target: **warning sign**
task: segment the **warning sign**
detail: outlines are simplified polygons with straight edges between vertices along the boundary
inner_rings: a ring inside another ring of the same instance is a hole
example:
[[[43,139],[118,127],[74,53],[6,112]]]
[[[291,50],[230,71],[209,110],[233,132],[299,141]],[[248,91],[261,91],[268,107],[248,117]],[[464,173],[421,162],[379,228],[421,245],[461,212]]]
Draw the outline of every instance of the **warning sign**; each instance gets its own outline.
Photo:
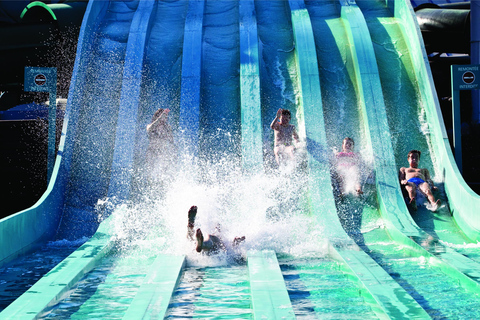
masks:
[[[470,90],[479,89],[480,84],[478,80],[480,71],[480,65],[451,65],[452,77],[452,90]]]
[[[56,68],[42,67],[25,67],[24,84],[24,91],[29,92],[51,92],[52,90],[56,90],[57,75]]]
[[[34,77],[34,81],[36,85],[41,86],[45,85],[46,81],[47,80],[45,75],[41,74],[39,74]]]

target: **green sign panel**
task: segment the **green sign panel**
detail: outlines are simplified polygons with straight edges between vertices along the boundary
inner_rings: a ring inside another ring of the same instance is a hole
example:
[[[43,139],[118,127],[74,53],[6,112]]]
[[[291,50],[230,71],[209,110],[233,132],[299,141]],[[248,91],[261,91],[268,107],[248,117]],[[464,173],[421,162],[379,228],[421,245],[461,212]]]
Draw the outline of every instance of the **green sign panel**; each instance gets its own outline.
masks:
[[[480,65],[451,65],[452,74],[453,90],[472,90],[480,88]]]

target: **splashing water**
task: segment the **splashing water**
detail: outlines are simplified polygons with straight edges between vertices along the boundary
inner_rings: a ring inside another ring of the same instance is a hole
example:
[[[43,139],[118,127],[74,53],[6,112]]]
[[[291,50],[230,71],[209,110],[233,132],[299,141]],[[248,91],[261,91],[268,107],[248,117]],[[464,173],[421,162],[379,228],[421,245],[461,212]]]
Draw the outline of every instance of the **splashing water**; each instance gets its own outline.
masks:
[[[159,253],[187,255],[187,264],[198,266],[226,265],[238,256],[245,257],[247,250],[274,249],[277,253],[298,256],[325,256],[327,243],[322,238],[322,227],[314,224],[313,220],[304,207],[307,179],[302,173],[294,172],[288,175],[268,175],[264,174],[245,176],[233,163],[239,162],[223,159],[215,165],[202,165],[202,181],[196,180],[197,175],[192,167],[182,169],[177,172],[176,177],[162,192],[157,188],[153,187],[148,190],[139,203],[118,206],[112,217],[117,245],[121,249],[135,248],[136,254]],[[205,233],[214,234],[223,238],[227,251],[212,257],[195,252],[195,243],[187,239],[187,212],[192,205],[199,207],[194,228],[200,228]],[[232,240],[238,236],[246,236],[246,241],[237,247],[232,247]]]

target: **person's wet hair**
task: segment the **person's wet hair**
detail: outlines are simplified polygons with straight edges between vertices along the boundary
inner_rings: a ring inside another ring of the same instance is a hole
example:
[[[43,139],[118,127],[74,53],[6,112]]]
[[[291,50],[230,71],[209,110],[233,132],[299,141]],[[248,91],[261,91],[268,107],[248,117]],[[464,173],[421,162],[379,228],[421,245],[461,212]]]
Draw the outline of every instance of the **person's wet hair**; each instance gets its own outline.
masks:
[[[410,158],[412,154],[417,154],[420,159],[421,153],[421,151],[417,150],[412,150],[408,153],[407,158]]]
[[[282,115],[286,115],[290,117],[291,117],[291,112],[290,111],[286,109],[282,109]]]

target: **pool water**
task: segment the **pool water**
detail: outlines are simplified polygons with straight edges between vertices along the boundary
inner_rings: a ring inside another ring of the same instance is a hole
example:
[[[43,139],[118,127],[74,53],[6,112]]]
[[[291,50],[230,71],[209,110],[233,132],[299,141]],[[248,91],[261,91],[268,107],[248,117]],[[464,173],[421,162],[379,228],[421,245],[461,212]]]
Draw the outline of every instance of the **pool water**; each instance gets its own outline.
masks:
[[[136,294],[146,275],[150,265],[154,262],[154,257],[140,256],[136,255],[128,256],[114,253],[109,256],[105,257],[94,269],[83,277],[64,297],[61,301],[46,311],[41,318],[68,319],[122,319],[125,313]]]
[[[0,281],[0,312],[4,309],[17,298],[26,291],[36,282],[69,255],[84,243],[88,239],[84,238],[76,241],[68,241],[64,240],[48,242],[37,250],[31,253],[14,260],[0,268],[0,274],[2,274]]]
[[[253,319],[248,278],[248,271],[245,265],[236,265],[212,268],[208,267],[204,268],[190,267],[186,268],[179,285],[175,291],[168,309],[166,319],[173,319],[197,318],[208,319]]]
[[[404,251],[400,246],[396,250],[392,250],[398,245],[392,242],[377,243],[373,244],[367,244],[370,256],[390,274],[426,311],[433,319],[476,319],[480,318],[480,297],[476,294],[468,291],[459,285],[457,281],[453,279],[436,267],[434,262],[422,257],[416,258],[406,256]]]
[[[348,279],[348,275],[343,272],[337,262],[323,258],[313,258],[311,259],[279,260],[280,265],[295,314],[298,319],[373,319],[377,318],[375,314],[368,305],[360,294],[361,290],[355,283]]]

